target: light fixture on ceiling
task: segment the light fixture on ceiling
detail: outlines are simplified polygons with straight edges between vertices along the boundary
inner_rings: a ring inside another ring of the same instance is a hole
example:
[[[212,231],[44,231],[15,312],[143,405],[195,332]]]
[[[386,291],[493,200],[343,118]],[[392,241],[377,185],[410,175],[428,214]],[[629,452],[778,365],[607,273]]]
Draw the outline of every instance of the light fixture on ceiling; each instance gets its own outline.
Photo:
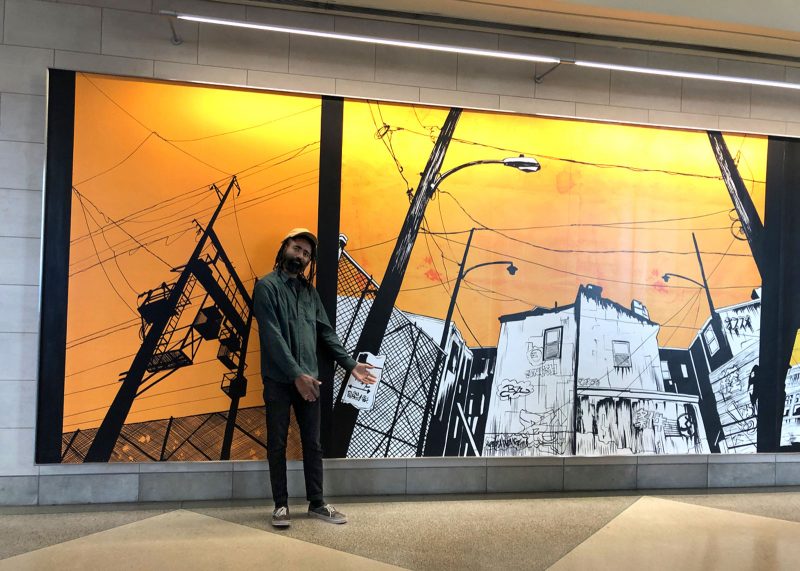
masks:
[[[434,51],[472,55],[522,61],[546,63],[560,63],[558,58],[548,56],[530,55],[522,53],[453,46],[448,45],[414,41],[396,40],[385,38],[298,28],[208,17],[165,11],[161,11],[163,15],[173,16],[181,20],[243,28],[340,40]]]
[[[800,89],[800,84],[780,81],[766,80],[762,79],[702,73],[631,66],[576,60],[571,62],[576,66],[595,68],[634,73],[704,80],[722,82],[764,86],[791,89]]]
[[[171,11],[160,11],[162,15],[170,16],[181,20],[218,25],[339,40],[441,52],[461,54],[509,60],[539,63],[549,63],[558,66],[562,64],[624,72],[693,79],[800,90],[800,84],[781,81],[664,69],[622,65],[506,51],[474,48],[416,41],[399,40],[377,37],[275,25],[253,22],[210,17]],[[537,82],[551,71],[552,69],[537,77]]]

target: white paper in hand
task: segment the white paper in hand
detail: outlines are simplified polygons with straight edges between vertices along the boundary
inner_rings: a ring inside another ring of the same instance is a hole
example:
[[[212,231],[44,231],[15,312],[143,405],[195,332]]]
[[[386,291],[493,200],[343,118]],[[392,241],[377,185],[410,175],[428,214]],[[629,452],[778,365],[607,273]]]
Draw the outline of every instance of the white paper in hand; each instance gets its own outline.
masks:
[[[373,384],[366,384],[359,381],[351,374],[348,378],[341,402],[348,403],[361,410],[370,410],[374,407],[375,400],[380,383],[386,355],[374,355],[368,352],[363,352],[358,355],[358,363],[366,363],[374,367],[369,371],[378,380]]]

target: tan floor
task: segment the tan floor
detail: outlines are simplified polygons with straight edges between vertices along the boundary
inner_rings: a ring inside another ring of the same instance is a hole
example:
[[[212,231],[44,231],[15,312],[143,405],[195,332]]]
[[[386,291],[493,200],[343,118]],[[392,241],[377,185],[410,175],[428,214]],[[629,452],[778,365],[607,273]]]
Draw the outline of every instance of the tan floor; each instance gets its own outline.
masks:
[[[350,523],[340,527],[306,517],[304,504],[292,504],[293,524],[289,530],[275,530],[269,525],[270,507],[263,503],[221,502],[146,505],[0,508],[0,571],[7,569],[111,569],[115,571],[146,569],[279,569],[283,570],[380,569],[445,570],[449,569],[619,571],[697,571],[800,570],[800,489],[787,490],[707,492],[649,496],[624,493],[548,494],[521,496],[459,496],[338,499],[336,505],[350,516]]]
[[[733,512],[656,498],[644,497],[550,568],[552,571],[625,570],[671,571],[792,570],[800,568],[800,524],[781,520]]]
[[[274,534],[268,534],[246,527],[185,510],[178,510],[0,561],[0,570],[34,570],[57,569],[61,571],[99,569],[112,569],[116,571],[149,569],[192,570],[251,569],[323,569],[333,571],[391,570],[400,568],[361,557]]]

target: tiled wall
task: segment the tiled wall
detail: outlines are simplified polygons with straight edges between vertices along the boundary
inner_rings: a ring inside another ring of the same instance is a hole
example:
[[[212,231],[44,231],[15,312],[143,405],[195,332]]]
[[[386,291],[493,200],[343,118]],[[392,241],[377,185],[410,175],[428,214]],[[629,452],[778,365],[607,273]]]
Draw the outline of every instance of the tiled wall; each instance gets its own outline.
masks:
[[[400,23],[372,21],[197,0],[0,0],[0,503],[56,502],[66,489],[104,489],[112,495],[93,499],[122,500],[157,497],[156,467],[95,466],[82,468],[118,480],[93,487],[91,478],[68,475],[81,467],[36,467],[34,461],[40,229],[44,149],[46,71],[48,67],[146,77],[239,84],[260,87],[589,118],[800,136],[800,91],[643,76],[562,65],[537,84],[532,78],[550,67],[465,56],[225,28],[181,22],[176,26],[183,43],[173,46],[169,24],[158,12],[165,9],[296,26],[503,50],[522,50],[534,53],[800,82],[800,68],[683,54],[574,43]],[[417,491],[437,478],[418,463],[402,461],[402,468],[386,464],[373,470],[403,470],[391,490]],[[235,477],[251,470],[227,465],[201,469],[229,494],[255,484]],[[478,468],[464,464],[465,491],[472,477],[477,491],[493,489],[491,470],[480,460]],[[557,468],[564,482],[581,468],[573,458]],[[631,469],[621,462],[620,480],[630,484]],[[519,466],[512,466],[508,478],[520,477]],[[712,481],[711,463],[705,462],[707,482]],[[773,484],[776,462],[764,460],[773,475]],[[640,475],[649,473],[634,461]],[[263,467],[251,471],[264,478]],[[187,470],[180,466],[158,470]]]

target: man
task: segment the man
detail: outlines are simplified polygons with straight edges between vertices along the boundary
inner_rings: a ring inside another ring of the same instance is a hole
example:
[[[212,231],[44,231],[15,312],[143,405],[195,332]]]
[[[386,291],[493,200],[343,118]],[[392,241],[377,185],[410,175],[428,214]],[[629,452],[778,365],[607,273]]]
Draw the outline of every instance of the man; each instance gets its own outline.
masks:
[[[372,367],[363,363],[357,364],[343,347],[329,321],[318,294],[312,283],[314,279],[318,242],[316,236],[306,228],[295,228],[286,235],[277,254],[273,271],[258,282],[254,292],[254,315],[258,323],[261,349],[261,365],[268,430],[267,443],[271,485],[275,506],[271,524],[276,527],[288,527],[291,523],[288,507],[286,464],[286,447],[290,417],[290,406],[294,408],[301,435],[304,472],[309,515],[332,523],[346,523],[346,516],[324,501],[322,485],[322,449],[320,443],[320,411],[317,351],[318,342],[327,350],[336,362],[364,383],[373,384],[377,380],[369,371]]]

